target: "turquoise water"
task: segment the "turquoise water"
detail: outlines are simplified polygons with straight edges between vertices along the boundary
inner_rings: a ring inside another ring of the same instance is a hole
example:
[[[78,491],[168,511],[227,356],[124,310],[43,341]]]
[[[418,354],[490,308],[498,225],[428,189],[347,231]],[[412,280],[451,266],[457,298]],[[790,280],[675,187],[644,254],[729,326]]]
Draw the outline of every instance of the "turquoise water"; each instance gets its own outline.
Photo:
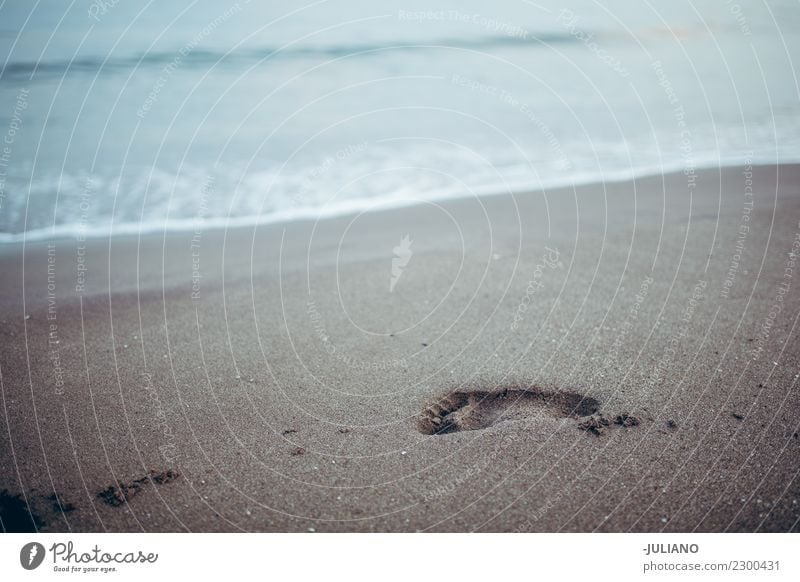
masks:
[[[0,241],[68,235],[133,232],[239,224],[328,215],[443,198],[625,178],[638,174],[732,164],[800,161],[800,91],[794,59],[800,56],[800,6],[797,2],[739,3],[725,1],[653,3],[595,2],[428,2],[416,7],[404,2],[227,3],[203,2],[141,4],[119,0],[65,3],[10,1],[0,7],[0,141]]]

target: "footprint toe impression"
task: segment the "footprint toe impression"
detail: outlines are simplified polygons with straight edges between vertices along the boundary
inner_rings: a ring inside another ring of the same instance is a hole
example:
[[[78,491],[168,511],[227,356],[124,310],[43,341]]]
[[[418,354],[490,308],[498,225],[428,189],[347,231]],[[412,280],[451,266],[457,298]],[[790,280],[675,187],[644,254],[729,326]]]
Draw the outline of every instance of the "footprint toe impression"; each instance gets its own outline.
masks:
[[[427,405],[418,418],[417,428],[421,433],[429,435],[438,435],[467,430],[483,429],[505,420],[522,420],[537,417],[543,414],[559,418],[575,418],[593,415],[600,408],[600,402],[593,398],[577,393],[565,391],[548,391],[535,387],[510,387],[494,390],[456,390]]]

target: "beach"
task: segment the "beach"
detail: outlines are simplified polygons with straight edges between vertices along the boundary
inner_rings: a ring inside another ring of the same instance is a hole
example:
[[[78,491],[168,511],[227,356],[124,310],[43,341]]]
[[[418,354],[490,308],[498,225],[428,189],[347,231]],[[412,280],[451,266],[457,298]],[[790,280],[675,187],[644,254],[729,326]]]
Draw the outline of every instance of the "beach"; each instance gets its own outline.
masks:
[[[1,380],[0,483],[6,521],[23,531],[518,532],[786,532],[800,529],[799,346],[800,280],[800,165],[743,165],[528,192],[465,197],[333,217],[226,229],[197,227],[178,232],[46,240],[0,245]]]

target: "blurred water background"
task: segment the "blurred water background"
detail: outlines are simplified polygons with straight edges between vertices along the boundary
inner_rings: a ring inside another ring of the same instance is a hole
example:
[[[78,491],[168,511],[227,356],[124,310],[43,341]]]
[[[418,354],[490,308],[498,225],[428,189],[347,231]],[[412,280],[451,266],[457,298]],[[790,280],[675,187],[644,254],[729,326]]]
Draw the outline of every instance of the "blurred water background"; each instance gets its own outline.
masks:
[[[131,233],[264,222],[380,208],[456,196],[469,196],[622,179],[639,174],[747,163],[800,161],[800,92],[794,60],[800,56],[800,4],[794,2],[673,1],[668,3],[608,1],[432,1],[411,5],[407,2],[336,0],[312,2],[171,2],[12,0],[0,6],[0,241],[113,233]]]

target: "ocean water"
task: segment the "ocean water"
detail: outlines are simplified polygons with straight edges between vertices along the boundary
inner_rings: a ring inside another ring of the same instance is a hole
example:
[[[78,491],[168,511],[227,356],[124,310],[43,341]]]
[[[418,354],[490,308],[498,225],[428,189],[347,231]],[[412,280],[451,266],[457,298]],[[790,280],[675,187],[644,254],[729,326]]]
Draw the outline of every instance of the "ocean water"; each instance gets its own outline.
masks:
[[[493,3],[460,1],[405,2],[336,0],[311,2],[170,2],[11,0],[0,6],[0,242],[260,223],[390,207],[429,200],[624,179],[639,174],[733,164],[800,161],[800,93],[795,60],[800,58],[800,5],[796,1],[736,2],[725,0],[659,3],[507,0]]]

